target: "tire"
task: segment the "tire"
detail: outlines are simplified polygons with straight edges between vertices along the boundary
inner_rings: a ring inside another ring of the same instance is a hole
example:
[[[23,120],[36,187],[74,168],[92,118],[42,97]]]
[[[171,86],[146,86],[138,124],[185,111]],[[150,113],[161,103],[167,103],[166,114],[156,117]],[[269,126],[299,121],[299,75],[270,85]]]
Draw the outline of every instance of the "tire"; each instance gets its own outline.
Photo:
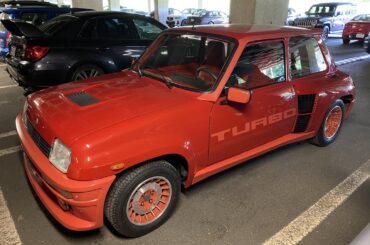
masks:
[[[211,21],[207,24],[212,25],[215,23]]]
[[[99,67],[95,65],[89,64],[85,65],[83,65],[76,68],[72,75],[70,79],[70,81],[82,80],[87,79],[92,77],[96,77],[104,74],[104,70]]]
[[[116,232],[123,236],[132,238],[144,235],[156,229],[164,223],[170,216],[174,210],[179,198],[181,187],[181,179],[179,174],[175,167],[165,161],[160,160],[148,163],[125,173],[116,180],[109,191],[105,203],[105,216]],[[162,197],[158,198],[159,194]]]
[[[350,39],[348,38],[343,38],[342,41],[343,39],[343,44],[346,45],[348,45],[350,43]]]
[[[318,132],[316,136],[310,142],[318,146],[323,147],[328,145],[334,142],[338,135],[342,126],[344,115],[344,104],[342,100],[337,100],[328,110],[325,116]]]
[[[324,26],[323,29],[322,36],[322,38],[325,42],[328,38],[328,36],[330,32],[330,28],[328,26]]]

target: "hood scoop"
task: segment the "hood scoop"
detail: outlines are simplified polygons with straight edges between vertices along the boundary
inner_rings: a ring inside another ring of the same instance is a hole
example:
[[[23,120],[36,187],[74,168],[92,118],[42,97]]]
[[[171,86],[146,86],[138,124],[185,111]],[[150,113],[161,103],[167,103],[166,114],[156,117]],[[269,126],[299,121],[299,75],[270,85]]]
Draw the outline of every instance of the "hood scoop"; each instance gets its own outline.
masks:
[[[80,106],[87,106],[95,104],[101,101],[99,101],[99,100],[88,93],[84,91],[79,91],[81,92],[78,92],[66,95],[65,96],[71,100],[71,101]]]

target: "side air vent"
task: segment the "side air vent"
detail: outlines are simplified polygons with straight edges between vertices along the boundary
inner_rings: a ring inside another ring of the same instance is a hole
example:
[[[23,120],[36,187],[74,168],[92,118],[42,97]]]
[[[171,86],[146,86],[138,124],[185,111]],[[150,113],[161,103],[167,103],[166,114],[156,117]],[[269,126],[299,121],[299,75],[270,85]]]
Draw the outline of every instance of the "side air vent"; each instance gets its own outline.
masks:
[[[315,101],[315,94],[310,94],[308,95],[299,95],[298,98],[298,106],[299,114],[303,114],[310,113],[314,110],[313,109]]]
[[[100,101],[96,98],[92,96],[86,92],[84,91],[80,91],[82,92],[78,92],[66,95],[66,97],[70,99],[71,101],[80,106],[86,106],[94,104],[99,102]]]
[[[298,116],[294,131],[294,133],[300,133],[306,131],[311,116],[309,115],[302,115]]]

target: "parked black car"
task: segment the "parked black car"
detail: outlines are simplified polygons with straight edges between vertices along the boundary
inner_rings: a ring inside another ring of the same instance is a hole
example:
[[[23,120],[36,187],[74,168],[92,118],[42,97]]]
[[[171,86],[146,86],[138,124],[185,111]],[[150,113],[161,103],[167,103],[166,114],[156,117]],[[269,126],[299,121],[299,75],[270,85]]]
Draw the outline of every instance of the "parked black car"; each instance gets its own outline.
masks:
[[[323,33],[322,35],[324,40],[328,37],[329,33],[341,32],[347,22],[351,20],[355,15],[357,10],[355,5],[349,2],[332,2],[328,3],[323,3],[312,5],[308,11],[306,12],[306,16],[300,17],[289,23],[294,26],[309,28],[323,28]]]
[[[139,15],[117,12],[104,12],[89,11],[63,15],[47,22],[38,28],[29,23],[6,20],[1,21],[12,34],[10,45],[10,51],[6,58],[7,68],[8,73],[23,87],[34,90],[75,80],[79,80],[119,71],[130,66],[134,57],[138,57],[166,26],[151,18]]]

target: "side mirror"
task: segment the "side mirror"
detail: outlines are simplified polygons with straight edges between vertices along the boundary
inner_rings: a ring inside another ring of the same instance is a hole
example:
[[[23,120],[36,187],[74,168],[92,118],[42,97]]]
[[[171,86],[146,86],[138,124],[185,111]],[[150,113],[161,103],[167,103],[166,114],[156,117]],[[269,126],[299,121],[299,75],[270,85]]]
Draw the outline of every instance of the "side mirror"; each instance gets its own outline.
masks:
[[[251,92],[248,90],[246,90],[234,87],[231,87],[228,89],[227,100],[232,102],[244,104],[248,104],[250,102],[251,96]]]

